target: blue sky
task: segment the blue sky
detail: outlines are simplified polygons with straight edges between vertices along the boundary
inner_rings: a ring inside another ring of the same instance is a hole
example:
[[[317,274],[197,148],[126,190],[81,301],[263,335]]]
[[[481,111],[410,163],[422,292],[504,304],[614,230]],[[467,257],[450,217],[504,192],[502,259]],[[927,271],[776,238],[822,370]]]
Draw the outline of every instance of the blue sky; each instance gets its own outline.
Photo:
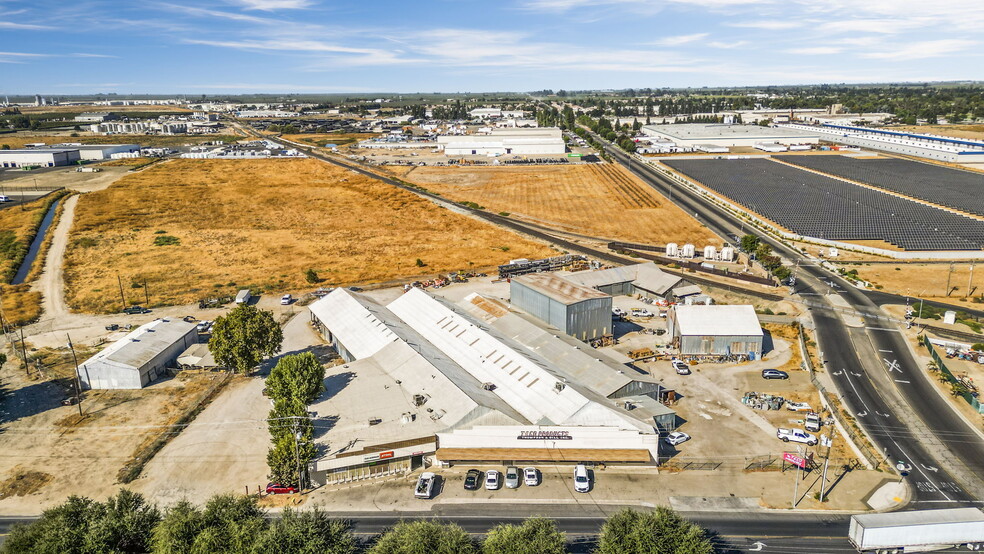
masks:
[[[130,0],[0,0],[0,94],[134,93],[387,92],[525,91],[546,88],[578,89],[984,79],[984,0],[385,0],[358,1],[323,0]]]

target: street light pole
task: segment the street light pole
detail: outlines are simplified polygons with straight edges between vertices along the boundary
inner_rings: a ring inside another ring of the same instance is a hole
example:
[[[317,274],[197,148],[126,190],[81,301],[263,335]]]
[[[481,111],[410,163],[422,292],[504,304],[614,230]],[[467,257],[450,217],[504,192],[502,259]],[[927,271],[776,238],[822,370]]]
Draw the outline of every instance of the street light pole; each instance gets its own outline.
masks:
[[[68,345],[72,352],[75,369],[75,378],[73,381],[76,391],[76,402],[78,406],[79,414],[80,418],[83,417],[83,412],[81,404],[81,391],[79,371],[77,357],[70,335],[66,334],[68,341]]]
[[[299,492],[303,490],[303,487],[299,454],[299,443],[301,436],[299,425],[300,421],[298,416],[293,416],[294,421],[295,433],[294,432],[295,440],[295,456],[297,472],[298,488]]]

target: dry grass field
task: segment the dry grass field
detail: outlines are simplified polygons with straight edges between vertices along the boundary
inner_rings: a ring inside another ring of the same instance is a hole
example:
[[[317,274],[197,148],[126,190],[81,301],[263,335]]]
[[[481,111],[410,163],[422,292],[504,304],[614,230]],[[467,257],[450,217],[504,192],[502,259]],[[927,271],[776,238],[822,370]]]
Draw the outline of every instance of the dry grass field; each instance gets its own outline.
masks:
[[[508,212],[514,216],[580,234],[624,241],[661,245],[669,242],[720,245],[721,240],[695,220],[619,166],[591,164],[517,167],[443,167],[389,168],[403,178],[456,201],[475,202],[494,212]]]
[[[334,144],[341,146],[355,143],[376,136],[376,134],[370,133],[326,133],[324,134],[294,134],[282,135],[282,138],[301,143],[305,143],[316,146],[322,147],[326,144]]]
[[[888,129],[902,132],[932,134],[952,137],[957,138],[974,139],[979,140],[984,139],[984,125],[920,125],[916,126],[907,126],[891,127]]]
[[[847,271],[856,270],[860,278],[881,286],[887,292],[930,298],[942,299],[947,298],[947,285],[949,280],[950,293],[948,300],[955,301],[968,296],[972,290],[974,296],[981,296],[984,292],[984,264],[977,263],[971,276],[971,264],[967,262],[953,263],[951,272],[951,264],[921,264],[917,262],[899,262],[898,264],[840,265]]]
[[[246,138],[241,136],[224,134],[204,135],[99,135],[84,134],[76,137],[65,135],[47,135],[16,133],[14,134],[0,135],[0,145],[7,145],[12,149],[23,148],[25,144],[36,143],[54,144],[67,143],[96,144],[139,144],[145,147],[175,147],[187,145],[196,145],[211,141],[222,140],[228,142],[234,142]]]
[[[19,109],[23,114],[40,113],[65,113],[88,112],[111,112],[115,113],[136,112],[156,112],[179,113],[192,113],[193,110],[178,106],[170,105],[142,105],[120,106],[98,106],[61,105],[57,106],[32,106],[20,107]]]
[[[73,311],[102,312],[114,309],[118,301],[117,271],[134,301],[143,301],[144,291],[129,284],[147,281],[151,305],[182,304],[247,287],[262,291],[294,291],[317,286],[305,281],[305,271],[313,268],[326,285],[371,282],[464,269],[488,268],[518,257],[538,258],[555,254],[544,245],[440,207],[413,194],[312,159],[268,160],[172,160],[123,178],[105,190],[87,194],[80,198],[66,259],[67,300]]]

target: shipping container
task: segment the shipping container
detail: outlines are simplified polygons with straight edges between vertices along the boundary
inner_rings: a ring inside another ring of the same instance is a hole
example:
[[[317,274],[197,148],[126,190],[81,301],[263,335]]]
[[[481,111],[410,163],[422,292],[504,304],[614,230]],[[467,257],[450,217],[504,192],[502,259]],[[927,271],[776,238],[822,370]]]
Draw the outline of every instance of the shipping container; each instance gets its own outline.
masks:
[[[853,515],[850,520],[849,539],[855,548],[864,553],[873,552],[899,550],[903,552],[923,552],[946,547],[969,545],[975,550],[984,543],[984,512],[976,508],[957,508],[953,509],[927,510],[889,513]]]

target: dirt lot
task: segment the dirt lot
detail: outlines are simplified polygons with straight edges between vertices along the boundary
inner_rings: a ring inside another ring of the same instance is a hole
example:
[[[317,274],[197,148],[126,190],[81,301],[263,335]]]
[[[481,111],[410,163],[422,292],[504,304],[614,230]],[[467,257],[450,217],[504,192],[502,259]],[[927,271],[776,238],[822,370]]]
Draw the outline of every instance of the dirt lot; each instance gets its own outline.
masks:
[[[107,189],[81,197],[65,263],[69,305],[76,311],[97,312],[113,309],[120,293],[115,271],[105,271],[109,267],[119,268],[126,288],[147,281],[152,305],[182,304],[218,294],[226,295],[247,287],[265,291],[295,290],[314,286],[305,279],[305,271],[314,269],[325,285],[361,283],[460,270],[490,268],[514,258],[538,258],[555,254],[549,247],[445,209],[415,195],[316,160],[172,160],[126,177]]]
[[[3,427],[0,440],[0,514],[29,514],[62,501],[71,494],[100,498],[113,494],[118,471],[127,464],[138,447],[159,435],[163,427],[176,420],[208,385],[214,375],[189,373],[136,391],[91,391],[86,394],[82,405],[85,415],[80,421],[77,406],[61,406],[61,400],[71,395],[71,376],[74,371],[69,351],[63,347],[58,350],[42,350],[28,354],[40,356],[45,366],[43,378],[33,367],[28,377],[20,363],[11,360],[0,371],[0,379],[9,394],[0,402],[0,423]],[[96,350],[76,349],[83,360]]]
[[[703,226],[620,167],[608,164],[506,167],[431,167],[401,168],[405,174],[403,178],[454,200],[474,202],[494,212],[508,212],[516,217],[587,235],[650,244],[664,244],[668,242],[721,245],[721,241]]]

